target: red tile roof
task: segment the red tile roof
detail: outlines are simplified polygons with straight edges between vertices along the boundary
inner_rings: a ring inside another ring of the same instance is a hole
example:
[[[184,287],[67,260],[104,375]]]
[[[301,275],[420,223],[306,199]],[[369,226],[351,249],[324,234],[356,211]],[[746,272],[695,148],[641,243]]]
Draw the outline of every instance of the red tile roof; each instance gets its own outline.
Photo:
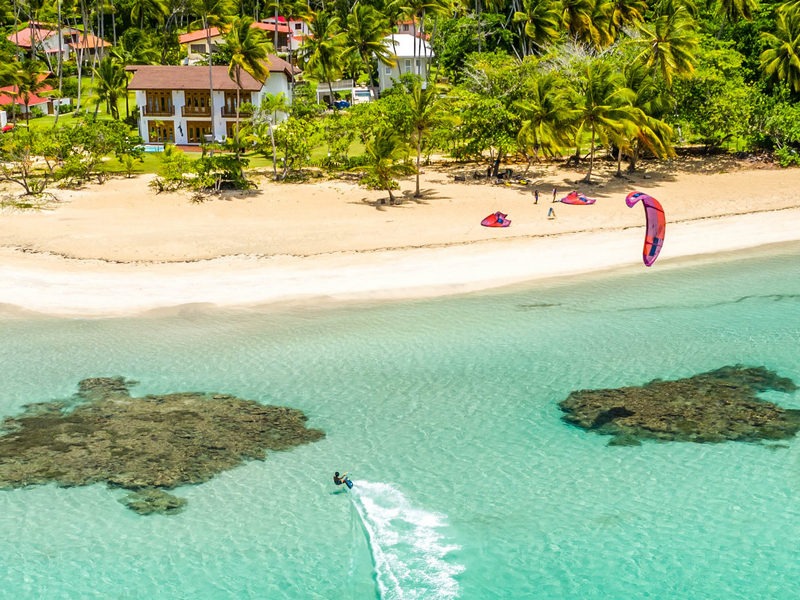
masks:
[[[178,37],[179,44],[187,44],[196,41],[207,39],[207,29],[203,29],[183,34]],[[213,27],[208,30],[212,38],[220,34],[219,28]]]
[[[207,30],[203,29],[183,34],[178,37],[179,44],[186,44],[207,39]],[[276,25],[271,23],[253,22],[250,28],[271,32],[275,30]],[[290,33],[290,29],[287,25],[278,23],[277,30],[280,33]],[[212,38],[220,35],[220,30],[216,27],[210,27],[209,31]]]
[[[75,41],[68,43],[68,46],[74,49],[91,49],[103,47],[110,47],[112,44],[98,37],[91,34],[86,34],[85,38],[82,34],[72,36]]]
[[[31,29],[27,27],[7,36],[7,39],[14,44],[23,48],[31,48]],[[56,33],[56,31],[35,26],[33,32],[33,38],[38,43]]]
[[[20,106],[24,106],[25,102],[23,96],[16,96],[17,86],[5,86],[0,88],[0,106],[14,103]],[[32,106],[40,104],[44,104],[50,101],[50,99],[41,97],[35,94],[29,94],[28,106]],[[52,91],[53,87],[46,85],[39,91],[40,93]]]
[[[207,66],[166,66],[144,65],[130,65],[125,69],[134,73],[128,88],[132,90],[205,90],[209,88],[209,70]],[[235,91],[237,87],[236,82],[228,76],[228,66],[212,66],[212,73],[213,89]],[[290,64],[276,56],[270,55],[268,63],[270,73],[284,73],[291,79],[293,70]],[[248,73],[243,71],[241,78],[244,91],[259,91],[262,87],[262,83],[258,81]]]

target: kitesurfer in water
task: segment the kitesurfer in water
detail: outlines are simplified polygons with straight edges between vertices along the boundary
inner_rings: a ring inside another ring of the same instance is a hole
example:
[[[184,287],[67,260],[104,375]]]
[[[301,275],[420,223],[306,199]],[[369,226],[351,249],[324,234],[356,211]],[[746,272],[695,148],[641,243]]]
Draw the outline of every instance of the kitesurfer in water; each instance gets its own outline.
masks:
[[[339,486],[346,483],[347,481],[347,472],[341,475],[338,471],[334,473],[333,478],[334,483],[338,486]]]

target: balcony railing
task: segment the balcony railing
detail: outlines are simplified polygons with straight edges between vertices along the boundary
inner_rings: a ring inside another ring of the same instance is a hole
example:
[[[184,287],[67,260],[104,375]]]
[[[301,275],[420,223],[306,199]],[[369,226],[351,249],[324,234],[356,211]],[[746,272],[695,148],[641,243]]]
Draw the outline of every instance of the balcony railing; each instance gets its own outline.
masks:
[[[223,106],[221,109],[221,116],[225,118],[236,118],[236,108],[234,107]],[[240,108],[239,116],[242,118],[247,118],[252,116],[252,111],[244,107]]]
[[[142,110],[142,116],[173,116],[175,112],[174,106],[165,107],[161,108],[144,106]]]
[[[211,117],[211,112],[210,107],[200,107],[182,106],[182,116],[185,117],[201,116],[206,117]]]

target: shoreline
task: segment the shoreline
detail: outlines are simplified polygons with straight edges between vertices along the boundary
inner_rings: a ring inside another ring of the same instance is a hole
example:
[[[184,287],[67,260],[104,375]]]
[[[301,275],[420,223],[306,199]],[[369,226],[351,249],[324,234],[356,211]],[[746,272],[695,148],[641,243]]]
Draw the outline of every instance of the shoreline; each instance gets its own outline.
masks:
[[[194,305],[211,305],[222,308],[243,308],[295,302],[380,301],[445,296],[497,289],[513,285],[622,269],[646,271],[676,267],[688,260],[720,260],[733,254],[800,242],[800,236],[790,223],[800,223],[800,208],[724,217],[672,224],[668,231],[670,246],[666,246],[655,266],[648,268],[641,263],[641,233],[630,229],[602,230],[527,239],[371,252],[341,252],[311,257],[276,256],[263,258],[245,256],[227,257],[184,263],[133,264],[105,263],[48,256],[26,255],[11,261],[8,252],[0,252],[0,306],[17,308],[17,312],[62,317],[107,317],[130,316],[158,309]],[[525,261],[528,256],[540,256],[539,260]],[[575,253],[589,247],[592,253]]]
[[[598,199],[594,206],[576,207],[544,200],[534,205],[531,188],[454,183],[451,173],[430,168],[423,178],[423,199],[406,198],[399,207],[380,204],[381,194],[338,181],[302,185],[263,183],[255,193],[229,196],[198,205],[178,194],[157,195],[147,190],[146,178],[122,180],[64,194],[64,201],[45,213],[0,213],[0,303],[6,312],[72,317],[105,317],[137,314],[160,308],[205,304],[223,307],[249,307],[290,302],[365,301],[431,297],[494,289],[521,283],[622,268],[647,270],[641,258],[645,224],[643,211],[628,209],[623,200],[626,190],[640,189],[660,199],[667,215],[666,242],[654,269],[670,268],[691,257],[717,258],[722,254],[800,240],[800,170],[742,169],[727,172],[669,173],[654,180],[645,174],[637,181],[611,179],[586,191]],[[576,174],[550,168],[533,182],[539,190],[554,187],[563,190]],[[509,213],[513,226],[502,229],[480,228],[480,218],[499,209]],[[550,206],[559,214],[555,221],[545,217]]]

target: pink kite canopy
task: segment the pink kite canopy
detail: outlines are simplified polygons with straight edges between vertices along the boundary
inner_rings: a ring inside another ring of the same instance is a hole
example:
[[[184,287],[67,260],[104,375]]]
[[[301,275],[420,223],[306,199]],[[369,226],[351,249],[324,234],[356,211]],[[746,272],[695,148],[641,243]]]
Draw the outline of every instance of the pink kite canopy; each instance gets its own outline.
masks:
[[[506,214],[498,211],[488,216],[481,221],[481,225],[487,227],[507,227],[511,224],[511,220],[508,219]]]
[[[664,241],[666,224],[665,215],[662,206],[657,200],[642,192],[635,191],[628,194],[626,198],[626,203],[629,207],[633,207],[637,202],[641,200],[645,209],[646,219],[646,232],[643,251],[643,260],[645,265],[649,267],[654,263],[658,256]]]
[[[593,198],[589,198],[582,194],[576,191],[572,191],[567,195],[559,201],[566,204],[579,205],[587,205],[594,204],[597,200]]]

